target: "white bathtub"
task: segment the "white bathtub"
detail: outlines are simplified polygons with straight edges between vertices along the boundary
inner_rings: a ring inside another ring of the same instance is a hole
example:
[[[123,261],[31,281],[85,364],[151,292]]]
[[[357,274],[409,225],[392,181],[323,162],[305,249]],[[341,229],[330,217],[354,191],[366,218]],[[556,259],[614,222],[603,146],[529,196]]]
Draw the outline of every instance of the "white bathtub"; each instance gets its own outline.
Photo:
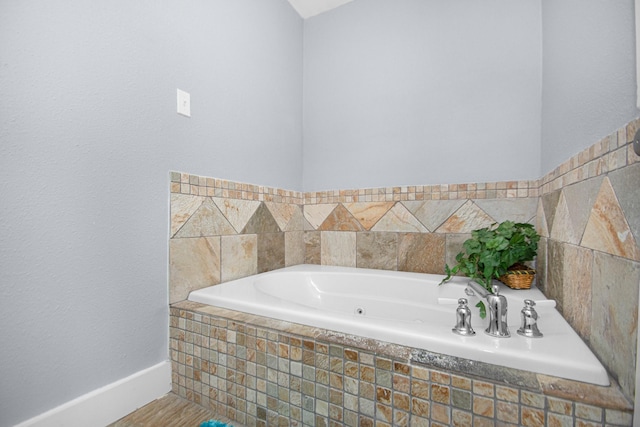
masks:
[[[510,338],[495,338],[484,333],[488,319],[480,319],[476,308],[477,298],[466,296],[464,290],[469,279],[455,278],[445,285],[437,286],[443,276],[425,274],[311,265],[299,265],[228,282],[191,292],[188,300],[331,330],[477,361],[605,386],[609,385],[608,374],[595,356],[554,307],[538,289],[514,290],[502,285],[500,292],[507,297]],[[538,326],[544,336],[540,338],[526,338],[515,333],[520,324],[520,313],[525,298],[541,302],[536,307],[539,315]],[[476,332],[476,336],[461,336],[451,332],[455,322],[456,299],[466,297],[472,312],[472,325]]]

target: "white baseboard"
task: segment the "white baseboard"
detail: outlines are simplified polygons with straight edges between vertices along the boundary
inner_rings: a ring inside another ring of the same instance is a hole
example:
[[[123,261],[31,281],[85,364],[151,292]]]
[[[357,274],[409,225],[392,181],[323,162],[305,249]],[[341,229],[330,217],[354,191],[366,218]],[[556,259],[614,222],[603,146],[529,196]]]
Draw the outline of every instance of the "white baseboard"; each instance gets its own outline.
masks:
[[[15,427],[54,427],[58,426],[71,427],[104,426],[114,422],[150,402],[168,393],[171,389],[171,364],[168,360],[101,388],[93,391],[19,424]]]

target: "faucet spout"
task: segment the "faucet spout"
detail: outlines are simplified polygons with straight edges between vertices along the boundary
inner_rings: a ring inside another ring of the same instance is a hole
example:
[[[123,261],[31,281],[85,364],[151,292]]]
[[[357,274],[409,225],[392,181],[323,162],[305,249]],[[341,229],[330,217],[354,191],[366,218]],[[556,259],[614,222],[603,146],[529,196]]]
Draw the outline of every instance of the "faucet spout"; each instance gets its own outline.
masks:
[[[494,292],[490,292],[481,285],[474,281],[470,281],[468,284],[468,289],[470,289],[481,298],[487,299],[487,310],[489,313],[489,325],[485,331],[485,333],[491,336],[502,338],[510,337],[510,334],[507,322],[507,310],[508,306],[506,297],[499,294],[498,286],[493,285],[492,290]]]

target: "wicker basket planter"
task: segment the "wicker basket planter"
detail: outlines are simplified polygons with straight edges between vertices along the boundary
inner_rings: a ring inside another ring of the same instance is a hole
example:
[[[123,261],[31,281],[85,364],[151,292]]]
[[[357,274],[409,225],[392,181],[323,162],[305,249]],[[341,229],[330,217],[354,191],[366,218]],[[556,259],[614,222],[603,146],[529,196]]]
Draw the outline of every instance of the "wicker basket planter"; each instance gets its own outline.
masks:
[[[512,289],[530,289],[535,275],[535,270],[525,265],[520,264],[516,264],[509,269],[504,275],[500,276],[499,280]]]

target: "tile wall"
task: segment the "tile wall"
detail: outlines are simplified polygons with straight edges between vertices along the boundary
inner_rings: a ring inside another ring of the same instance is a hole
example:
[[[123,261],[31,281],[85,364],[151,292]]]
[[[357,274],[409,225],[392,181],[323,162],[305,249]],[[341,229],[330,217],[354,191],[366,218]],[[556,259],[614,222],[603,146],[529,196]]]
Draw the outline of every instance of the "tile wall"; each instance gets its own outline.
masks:
[[[560,310],[619,382],[628,398],[634,396],[638,301],[640,277],[640,192],[634,184],[640,182],[640,158],[633,153],[630,142],[640,123],[638,119],[591,146],[537,181],[415,186],[302,193],[171,172],[170,297],[172,303],[184,300],[191,290],[290,265],[309,263],[421,272],[442,273],[446,262],[451,264],[471,230],[507,219],[535,223],[542,237],[537,264],[538,284],[550,298],[558,299]]]
[[[616,387],[599,387],[476,362],[471,372],[450,369],[451,358],[431,354],[436,361],[426,364],[416,360],[411,349],[314,328],[184,301],[171,306],[170,333],[173,390],[177,394],[217,412],[243,425],[258,426],[442,427],[447,426],[558,426],[607,427],[632,425],[632,406]]]

